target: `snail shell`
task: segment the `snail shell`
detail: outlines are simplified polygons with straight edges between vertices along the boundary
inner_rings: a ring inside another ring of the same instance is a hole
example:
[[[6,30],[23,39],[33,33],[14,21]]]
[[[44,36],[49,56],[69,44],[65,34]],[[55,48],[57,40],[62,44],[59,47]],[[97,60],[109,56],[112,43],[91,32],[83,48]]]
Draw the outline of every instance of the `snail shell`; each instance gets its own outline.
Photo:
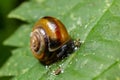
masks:
[[[34,56],[41,62],[46,65],[48,65],[67,56],[69,54],[73,52],[74,50],[74,46],[75,48],[74,44],[73,40],[72,40],[63,24],[57,19],[52,17],[47,16],[42,18],[34,25],[32,32],[31,33],[30,43],[30,47],[32,51]]]

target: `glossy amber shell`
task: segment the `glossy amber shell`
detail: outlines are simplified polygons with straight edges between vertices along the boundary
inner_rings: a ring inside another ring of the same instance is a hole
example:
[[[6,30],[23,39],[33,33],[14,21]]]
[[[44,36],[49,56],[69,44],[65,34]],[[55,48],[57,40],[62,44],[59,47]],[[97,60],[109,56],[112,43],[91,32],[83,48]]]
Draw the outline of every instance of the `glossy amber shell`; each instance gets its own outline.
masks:
[[[40,53],[36,53],[32,50],[35,57],[39,59],[40,61],[41,62],[46,65],[50,64],[62,58],[67,55],[67,54],[72,52],[74,48],[73,42],[68,33],[65,27],[58,19],[51,17],[47,17],[49,16],[45,17],[44,17],[39,20],[34,26],[32,32],[37,29],[43,29],[44,32],[41,33],[43,33],[42,37],[43,35],[45,42],[44,40],[45,44],[45,48],[42,49],[45,49],[44,52]],[[40,41],[41,43],[43,42],[41,41]]]

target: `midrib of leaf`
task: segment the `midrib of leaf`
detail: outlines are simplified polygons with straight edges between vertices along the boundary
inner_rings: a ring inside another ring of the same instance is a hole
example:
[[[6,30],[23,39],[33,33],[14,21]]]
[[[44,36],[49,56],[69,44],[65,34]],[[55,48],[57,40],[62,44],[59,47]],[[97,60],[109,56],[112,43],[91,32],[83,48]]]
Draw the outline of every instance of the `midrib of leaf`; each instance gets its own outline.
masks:
[[[108,6],[107,5],[107,9],[106,7],[102,15],[97,19],[96,23],[94,23],[94,25],[89,29],[90,30],[85,33],[88,35],[85,36],[84,41],[85,43],[86,41],[86,40],[89,35],[89,34],[92,30],[99,22],[100,20],[101,22],[101,20],[106,13],[109,9],[114,3],[115,0],[113,0],[111,4]],[[63,68],[65,69],[67,67],[67,63],[68,65],[77,54],[72,54],[69,59],[65,62],[66,64]],[[108,67],[108,68],[103,71],[98,75],[95,77],[95,79],[101,75],[103,73],[104,73],[112,67],[118,63],[116,62],[112,64]],[[68,13],[72,10],[76,8],[79,4],[77,4],[77,5],[73,7],[70,11],[66,13],[67,16],[67,13]],[[85,25],[89,25],[87,26],[91,25],[89,24],[93,22],[91,20],[90,22]],[[94,80],[94,78],[92,79]],[[84,45],[84,44],[83,43],[83,45]],[[82,46],[81,45],[81,47],[82,47]]]
[[[64,64],[65,65],[60,67],[65,70],[66,69],[68,64],[70,63],[73,58],[74,58],[75,54],[71,54],[70,58],[68,58]],[[54,80],[56,76],[51,74],[50,76],[52,77],[52,80]],[[42,77],[44,77],[44,74],[43,74],[39,80],[42,80]],[[49,71],[50,70],[46,71],[49,72]],[[45,72],[45,74],[46,74],[46,73]]]
[[[35,67],[37,66],[35,65],[39,63],[37,63],[35,64],[30,68],[23,74],[17,76],[18,80],[19,78],[20,77],[28,72]],[[81,3],[79,2],[80,3],[76,3],[78,4],[76,5],[71,9],[67,12],[66,11],[66,15],[77,6]],[[64,69],[66,67],[68,63],[72,60],[72,57],[70,58],[69,59],[66,63],[67,63],[65,67],[64,65]],[[50,70],[46,70],[42,75],[41,78],[45,76],[44,75]],[[19,16],[15,17],[19,19]],[[24,19],[20,19],[24,21],[26,20]],[[75,53],[73,56],[74,58]],[[64,14],[63,18],[65,16]],[[46,1],[42,2],[43,3]],[[10,15],[9,17],[11,17]],[[14,17],[13,15],[12,17]],[[24,4],[24,3],[23,2],[23,4]],[[16,15],[15,14],[15,16],[16,16]]]
[[[96,22],[93,26],[88,29],[90,30],[86,32],[87,34],[85,37],[84,42],[85,42],[87,38],[89,35],[89,34],[92,30],[99,22],[100,20],[101,22],[101,20],[106,13],[113,4],[114,4],[115,0],[113,0],[111,4],[108,6],[107,5],[107,9],[106,7],[102,15],[98,18]],[[65,62],[63,67],[61,68],[66,69],[67,67],[67,66],[77,54],[75,53],[71,55]],[[80,2],[77,4],[68,11],[63,15],[63,20],[67,15],[68,14],[72,11],[70,10],[74,10],[80,3]],[[97,76],[98,78],[100,74],[101,75],[104,71],[105,72],[115,65],[116,64],[118,63],[116,62],[114,63],[107,68],[107,69],[103,71],[98,75]],[[90,21],[90,22],[85,25],[88,25],[89,26],[92,21]],[[55,76],[54,78],[54,75],[51,76],[53,76],[52,79],[54,80]],[[83,45],[84,45],[84,44],[83,43]],[[80,51],[80,50],[79,49],[79,51]],[[40,79],[41,79],[41,78],[40,77]],[[94,78],[93,77],[93,79],[94,79]]]
[[[105,70],[101,71],[101,73],[100,73],[91,80],[97,80],[95,79],[99,78],[99,76],[100,76],[104,73],[111,69],[113,67],[119,62],[117,61],[115,61],[115,62],[106,68]],[[111,4],[106,10],[96,23],[91,29],[86,37],[85,41],[87,38],[87,37],[92,29],[94,28],[94,26],[98,24],[101,19],[102,17],[103,19],[103,17],[107,11],[109,11],[110,8],[113,4],[114,6],[115,0],[113,0],[113,2]]]
[[[110,10],[108,9],[114,4],[115,0],[113,0],[109,6],[107,6],[107,9],[106,7],[102,15],[97,19],[96,23],[94,23],[94,25],[89,29],[90,30],[86,32],[87,34],[85,37],[84,42],[85,42],[89,34],[92,30],[99,22],[100,20],[101,22],[101,20],[106,13],[106,12]],[[61,68],[66,69],[67,67],[67,66],[77,54],[72,54],[66,61],[64,66]],[[108,70],[112,67],[118,63],[116,62],[112,64],[108,67],[108,68],[103,71],[98,75],[95,77],[95,79],[100,76],[100,75]],[[70,11],[75,9],[80,3],[80,1],[78,4],[73,7],[67,12],[63,15],[63,19],[66,15],[67,17],[67,15]],[[88,25],[87,23],[88,27],[90,24],[91,23],[93,22],[91,20]],[[54,80],[55,77],[53,77],[53,80]],[[94,78],[92,79],[94,80]],[[83,43],[83,45],[84,45],[84,44]],[[82,46],[81,45],[81,47],[82,47]],[[79,51],[80,51],[80,50],[79,49]]]
[[[101,19],[109,9],[113,4],[115,0],[112,0],[114,1],[110,4],[111,5],[106,8],[106,9],[96,22],[93,26],[94,27],[91,27],[87,33],[86,38],[85,36],[84,42],[85,42],[89,34],[92,30],[99,22]],[[69,60],[68,58],[68,63],[71,62],[72,58],[73,58],[78,54],[74,54],[72,57],[71,56]],[[77,5],[73,7],[70,11],[75,8],[75,7],[79,5],[78,3]],[[66,16],[68,12],[69,13],[68,11],[66,14]],[[90,25],[89,23],[88,26]],[[63,15],[63,17],[64,17],[64,16]],[[91,22],[90,21],[90,23],[91,23]],[[83,45],[84,45],[84,44],[83,43]],[[81,46],[82,48],[82,45]]]
[[[98,23],[104,15],[109,9],[113,4],[115,0],[110,4],[111,5],[106,7],[108,8],[105,8],[105,10],[101,16],[97,19],[96,23],[94,23],[94,25],[89,29],[90,30],[86,32],[87,34],[85,37],[84,41],[86,41],[87,38],[92,29],[96,26],[95,25],[99,24]],[[67,68],[67,63],[68,65],[77,54],[72,54],[65,63],[66,63],[64,67],[64,69]],[[78,6],[80,2],[73,7],[67,12],[65,14],[63,17],[63,18],[72,10]],[[102,73],[107,71],[109,69],[114,65],[115,65],[115,63],[113,64],[109,67],[107,67],[109,68],[105,70],[98,75],[98,76],[102,74]],[[31,70],[31,68],[32,68],[36,67],[34,66],[30,68],[27,72]],[[43,74],[42,74],[41,79],[43,75],[44,77],[44,74],[48,73],[46,72]],[[88,26],[90,25],[89,23]],[[90,23],[92,23],[91,21]],[[83,43],[83,45],[84,45],[84,44]]]
[[[76,54],[72,54],[70,58],[69,57],[67,61],[66,61],[64,66],[63,67],[64,69],[68,67],[67,66],[71,60],[75,57]],[[81,2],[78,3],[69,10],[62,16],[63,18],[67,16],[67,14],[68,14],[72,11],[70,10],[74,10],[80,3]],[[18,79],[25,74],[35,67],[37,67],[35,66],[39,63],[37,63],[30,68],[23,74],[19,75],[16,77],[15,76],[15,80],[17,78]],[[44,75],[48,72],[50,71],[48,70],[46,70],[40,77],[39,79],[43,79],[41,78],[45,76]],[[25,19],[21,19],[21,20],[26,21]],[[19,19],[19,16],[15,17]],[[44,1],[43,1],[42,4],[46,2]],[[53,74],[52,76],[54,78],[55,78]],[[9,17],[11,17],[10,15]],[[13,15],[12,17],[14,17]],[[23,4],[24,4],[24,3],[23,2]],[[15,16],[16,16],[16,15],[15,14]],[[53,80],[54,80],[54,79],[53,78]]]

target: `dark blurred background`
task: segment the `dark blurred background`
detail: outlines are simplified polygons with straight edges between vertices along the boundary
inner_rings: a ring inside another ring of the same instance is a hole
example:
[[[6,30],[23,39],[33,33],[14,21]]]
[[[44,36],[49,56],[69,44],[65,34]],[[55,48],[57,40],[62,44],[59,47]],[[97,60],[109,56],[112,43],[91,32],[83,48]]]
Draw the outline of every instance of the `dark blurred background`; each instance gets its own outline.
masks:
[[[0,0],[0,69],[4,64],[7,60],[8,60],[11,55],[11,50],[15,48],[16,47],[7,46],[3,45],[3,41],[5,40],[13,34],[18,27],[19,29],[19,27],[22,23],[23,22],[14,19],[10,19],[7,17],[9,13],[21,4],[22,2],[27,1],[29,0]],[[3,76],[5,77],[0,77],[0,80],[9,80],[10,78],[11,77]]]

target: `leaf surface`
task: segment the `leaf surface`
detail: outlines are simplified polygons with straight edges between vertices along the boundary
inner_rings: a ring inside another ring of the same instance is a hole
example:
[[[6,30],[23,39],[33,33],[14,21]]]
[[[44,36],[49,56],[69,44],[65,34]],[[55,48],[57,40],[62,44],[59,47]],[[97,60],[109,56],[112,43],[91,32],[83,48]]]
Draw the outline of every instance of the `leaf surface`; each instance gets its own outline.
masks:
[[[48,0],[50,1],[44,0],[38,0],[34,1],[31,1],[23,3],[22,5],[13,11],[9,14],[9,17],[18,19],[23,20],[29,23],[28,25],[24,25],[19,28],[13,35],[4,42],[7,45],[22,47],[15,50],[14,49],[13,54],[6,64],[2,67],[0,71],[0,75],[11,75],[16,76],[12,79],[23,80],[29,79],[36,80],[88,80],[119,80],[120,78],[120,72],[119,74],[120,68],[120,13],[120,1],[118,0],[75,0],[77,1],[69,0],[59,0],[61,1],[53,0]],[[79,39],[83,42],[80,48],[71,55],[62,61],[61,61],[50,66],[50,68],[47,68],[39,63],[33,56],[29,49],[29,37],[33,24],[40,18],[44,16],[53,16],[61,20],[65,25],[68,31],[73,39]],[[56,71],[57,70],[60,65],[62,69],[62,73],[58,76],[54,75],[54,71]]]

